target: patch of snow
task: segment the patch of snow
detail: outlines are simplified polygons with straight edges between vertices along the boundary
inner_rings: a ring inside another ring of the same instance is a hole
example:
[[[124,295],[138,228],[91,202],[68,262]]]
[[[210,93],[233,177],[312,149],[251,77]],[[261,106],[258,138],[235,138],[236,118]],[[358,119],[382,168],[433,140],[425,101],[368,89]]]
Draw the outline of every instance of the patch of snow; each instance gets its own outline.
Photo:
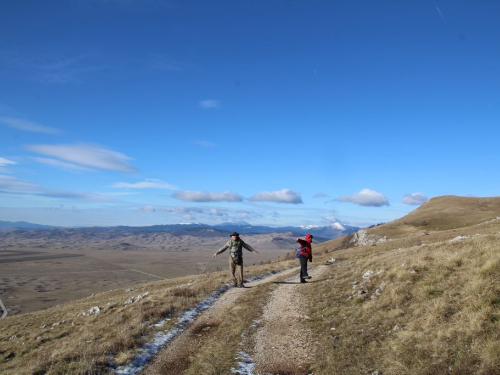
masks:
[[[157,333],[153,339],[153,340],[147,343],[140,349],[140,353],[136,355],[136,356],[129,365],[121,366],[115,369],[116,374],[130,375],[138,373],[153,356],[167,343],[187,328],[194,320],[198,314],[212,305],[221,294],[228,290],[228,285],[225,285],[217,290],[204,300],[200,302],[193,308],[183,313],[174,327],[170,331]],[[168,319],[164,319],[155,325],[160,326]]]
[[[170,331],[162,332],[158,332],[152,340],[144,345],[134,359],[127,365],[116,367],[110,358],[110,365],[118,375],[130,375],[137,374],[158,351],[165,345],[186,329],[202,311],[207,309],[216,301],[218,297],[230,288],[230,284],[226,284],[217,290],[204,300],[200,302],[193,308],[183,313],[174,327]],[[277,271],[272,271],[266,274],[248,279],[249,282],[257,281],[274,274],[280,273],[281,269]],[[161,326],[171,318],[165,318],[154,325]]]
[[[338,222],[334,223],[330,226],[335,229],[344,230],[346,229],[343,225]]]
[[[253,358],[249,355],[243,351],[239,351],[239,357],[235,358],[238,360],[237,364],[237,368],[231,368],[231,373],[233,374],[244,375],[254,375],[254,371],[255,365]]]

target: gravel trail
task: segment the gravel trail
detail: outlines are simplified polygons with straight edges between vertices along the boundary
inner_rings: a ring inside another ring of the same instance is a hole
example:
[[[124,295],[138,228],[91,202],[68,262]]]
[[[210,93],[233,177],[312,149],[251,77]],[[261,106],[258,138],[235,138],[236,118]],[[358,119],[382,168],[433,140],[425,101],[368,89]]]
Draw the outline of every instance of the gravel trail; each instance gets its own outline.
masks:
[[[198,351],[204,344],[207,338],[210,334],[210,327],[216,327],[223,318],[225,313],[236,304],[238,299],[245,290],[244,288],[232,288],[219,297],[217,301],[209,308],[199,315],[197,319],[184,331],[171,341],[157,353],[155,357],[144,367],[140,373],[146,375],[168,374],[177,375],[181,374],[186,370],[189,365],[189,357]],[[266,283],[270,283],[289,274],[298,274],[298,268],[294,268],[257,281],[244,284],[249,287],[254,287]]]

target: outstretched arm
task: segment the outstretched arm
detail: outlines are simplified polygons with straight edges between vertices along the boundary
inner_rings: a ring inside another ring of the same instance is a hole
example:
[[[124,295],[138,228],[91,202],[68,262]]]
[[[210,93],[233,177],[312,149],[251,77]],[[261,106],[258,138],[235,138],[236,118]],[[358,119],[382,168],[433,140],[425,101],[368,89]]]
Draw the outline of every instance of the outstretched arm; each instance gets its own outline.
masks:
[[[213,255],[214,258],[216,258],[218,254],[219,254],[223,252],[229,248],[229,243],[226,243],[224,246],[215,253]]]
[[[258,251],[254,249],[249,245],[242,241],[241,240],[242,244],[242,248],[243,247],[249,251],[253,252],[255,254],[259,253],[258,252]]]

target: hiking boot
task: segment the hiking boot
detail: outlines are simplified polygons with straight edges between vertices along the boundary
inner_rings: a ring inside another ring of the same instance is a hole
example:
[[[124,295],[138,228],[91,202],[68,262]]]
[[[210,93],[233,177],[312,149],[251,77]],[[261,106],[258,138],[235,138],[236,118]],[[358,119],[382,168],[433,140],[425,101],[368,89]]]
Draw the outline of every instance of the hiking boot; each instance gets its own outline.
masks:
[[[304,279],[310,279],[313,277],[311,276],[307,275],[309,276],[304,277]]]
[[[304,280],[306,279],[302,279],[301,278],[300,283],[306,283],[308,282]]]

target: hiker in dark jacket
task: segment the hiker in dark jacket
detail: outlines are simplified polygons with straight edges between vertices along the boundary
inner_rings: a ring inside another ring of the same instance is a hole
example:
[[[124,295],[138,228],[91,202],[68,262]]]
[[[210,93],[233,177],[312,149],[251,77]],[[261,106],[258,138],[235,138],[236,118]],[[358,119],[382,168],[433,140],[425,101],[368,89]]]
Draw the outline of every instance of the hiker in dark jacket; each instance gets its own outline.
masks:
[[[301,267],[300,272],[300,283],[306,283],[305,279],[309,279],[312,277],[308,275],[307,268],[307,261],[312,262],[312,248],[311,244],[313,239],[313,235],[307,234],[304,240],[297,238],[296,242],[301,245],[301,250],[299,254],[299,259]]]
[[[238,232],[233,232],[230,236],[231,238],[226,244],[213,255],[214,259],[219,254],[229,249],[230,250],[229,265],[229,269],[231,273],[234,285],[234,286],[239,287],[244,287],[243,282],[243,264],[242,247],[256,254],[259,252],[257,251],[240,239]]]

